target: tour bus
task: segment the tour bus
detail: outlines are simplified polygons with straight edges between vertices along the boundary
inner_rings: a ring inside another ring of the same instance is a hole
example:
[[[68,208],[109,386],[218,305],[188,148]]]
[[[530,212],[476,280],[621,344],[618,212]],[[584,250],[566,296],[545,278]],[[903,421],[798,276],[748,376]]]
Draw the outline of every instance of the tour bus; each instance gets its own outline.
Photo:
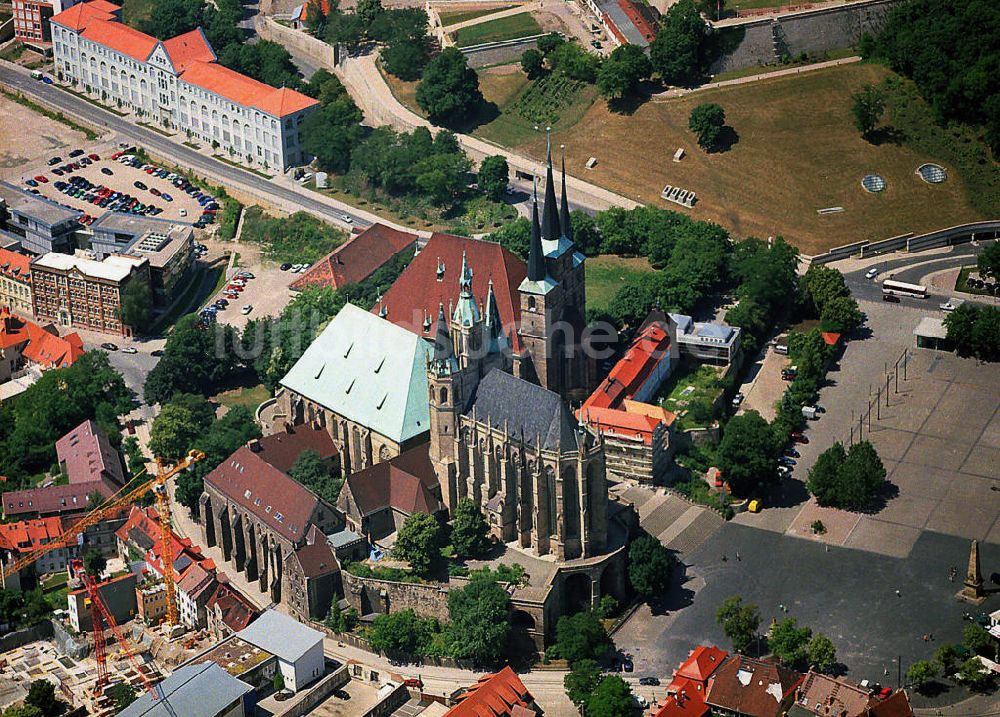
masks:
[[[928,289],[924,286],[891,280],[884,280],[882,290],[884,295],[907,296],[917,298],[926,298]]]

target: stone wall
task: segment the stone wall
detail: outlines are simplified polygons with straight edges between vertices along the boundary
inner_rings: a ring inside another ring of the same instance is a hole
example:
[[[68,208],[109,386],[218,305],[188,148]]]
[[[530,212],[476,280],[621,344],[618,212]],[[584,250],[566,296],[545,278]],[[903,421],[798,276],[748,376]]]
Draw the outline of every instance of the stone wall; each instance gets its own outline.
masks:
[[[336,690],[342,687],[350,681],[347,665],[340,664],[332,673],[326,675],[308,689],[304,694],[300,692],[296,697],[296,701],[283,711],[278,713],[277,717],[303,717],[312,713],[314,709]]]
[[[15,631],[9,632],[0,637],[0,654],[35,641],[42,640],[53,636],[53,621],[43,621],[32,626]]]
[[[864,0],[836,7],[807,10],[771,18],[765,18],[727,27],[723,31],[727,33],[743,32],[743,37],[736,49],[716,61],[710,70],[714,74],[776,63],[780,60],[775,51],[777,38],[778,54],[785,53],[793,57],[803,53],[815,54],[850,47],[856,44],[864,33],[879,29],[887,13],[900,0]]]
[[[334,47],[308,34],[283,25],[268,17],[258,15],[255,22],[257,31],[262,39],[273,41],[308,57],[320,67],[331,67],[337,64],[336,52]]]
[[[342,575],[344,593],[349,605],[361,615],[393,612],[408,609],[425,618],[448,619],[447,594],[446,586],[435,583],[405,583],[358,577],[343,570]]]
[[[519,62],[522,54],[528,49],[537,49],[537,43],[540,36],[530,37],[496,42],[463,48],[459,48],[466,57],[470,67],[477,68],[508,62]]]

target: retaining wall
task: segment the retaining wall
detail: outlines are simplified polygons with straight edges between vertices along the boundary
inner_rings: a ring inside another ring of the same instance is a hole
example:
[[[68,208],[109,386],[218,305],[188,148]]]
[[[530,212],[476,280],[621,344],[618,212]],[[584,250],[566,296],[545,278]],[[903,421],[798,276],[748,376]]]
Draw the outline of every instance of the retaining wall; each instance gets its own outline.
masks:
[[[342,665],[332,673],[324,677],[314,685],[307,692],[285,711],[277,713],[276,717],[304,717],[311,714],[313,710],[336,690],[349,682],[350,678],[347,665]]]
[[[4,634],[0,639],[0,653],[6,652],[30,643],[40,640],[51,638],[54,634],[52,621],[43,621],[32,626]]]
[[[711,68],[712,74],[777,63],[779,59],[775,54],[773,25],[777,27],[781,48],[793,57],[803,53],[819,53],[851,47],[859,41],[864,33],[874,31],[881,27],[885,16],[899,0],[862,0],[864,1],[830,8],[813,9],[726,26],[725,31],[734,32],[738,27],[744,31],[743,39],[734,51],[719,59]]]
[[[271,18],[258,15],[255,21],[256,29],[261,38],[276,42],[307,56],[313,61],[321,66],[333,66],[337,64],[336,50],[333,46],[305,33],[280,24]]]
[[[508,62],[519,62],[522,54],[528,49],[537,49],[538,38],[545,36],[543,34],[524,38],[496,42],[462,48],[458,48],[466,57],[470,67],[476,68]]]
[[[402,685],[398,685],[395,689],[366,711],[361,714],[361,717],[387,717],[393,714],[396,710],[409,701],[410,697],[409,691]]]
[[[835,248],[824,254],[809,257],[810,264],[826,264],[857,255],[863,258],[900,250],[909,252],[926,250],[963,243],[976,239],[986,240],[1000,238],[1000,220],[989,220],[954,226],[920,235],[907,234],[876,242],[863,241]]]
[[[443,620],[449,619],[446,588],[435,583],[406,583],[359,577],[343,570],[342,577],[345,597],[350,605],[361,615],[393,612],[410,609],[422,617]]]

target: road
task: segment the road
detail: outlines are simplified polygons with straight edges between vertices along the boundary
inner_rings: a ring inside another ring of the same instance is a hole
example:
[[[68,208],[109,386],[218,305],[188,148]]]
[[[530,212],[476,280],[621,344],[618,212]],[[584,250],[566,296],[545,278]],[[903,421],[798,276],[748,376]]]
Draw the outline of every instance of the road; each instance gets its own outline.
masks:
[[[187,147],[144,127],[123,120],[116,115],[56,87],[32,80],[27,71],[7,63],[0,63],[0,84],[16,90],[31,98],[40,100],[68,115],[76,117],[98,128],[113,130],[124,139],[130,141],[152,153],[171,160],[182,166],[190,168],[226,186],[244,190],[256,195],[269,196],[339,226],[346,226],[340,217],[346,213],[351,217],[353,226],[368,227],[373,223],[373,216],[331,199],[321,200],[314,192],[277,183],[247,170],[224,163],[197,150]]]
[[[881,282],[889,278],[908,283],[920,283],[921,278],[931,273],[975,263],[975,258],[983,247],[970,244],[962,244],[950,248],[947,252],[923,259],[921,254],[900,254],[898,258],[885,258],[852,271],[844,271],[845,280],[853,295],[859,300],[880,301],[882,292]],[[914,306],[925,304],[929,300],[946,299],[954,293],[938,295],[928,292],[928,300],[902,297],[902,301]],[[880,272],[874,280],[867,280],[864,275],[867,270],[874,267]],[[972,294],[962,297],[974,300]]]

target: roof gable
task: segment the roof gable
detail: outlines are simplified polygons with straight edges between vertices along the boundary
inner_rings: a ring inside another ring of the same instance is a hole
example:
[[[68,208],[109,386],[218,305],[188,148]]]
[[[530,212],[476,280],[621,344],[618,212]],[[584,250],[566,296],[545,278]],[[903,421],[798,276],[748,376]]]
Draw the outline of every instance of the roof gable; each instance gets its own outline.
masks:
[[[141,62],[146,62],[159,43],[157,39],[114,20],[94,19],[88,23],[81,36],[94,42],[105,46]]]
[[[575,421],[559,395],[542,387],[519,378],[495,368],[480,381],[472,401],[464,413],[478,421],[500,429],[506,428],[513,436],[523,435],[526,446],[536,447],[540,438],[542,449],[561,451],[575,450],[578,446]]]
[[[178,74],[184,72],[190,64],[196,61],[209,62],[214,62],[217,57],[200,27],[162,42],[162,46],[170,62]]]
[[[429,457],[429,443],[424,443],[391,459],[376,464],[353,474],[347,478],[338,506],[347,513],[351,499],[362,517],[370,515],[380,510],[390,508],[406,515],[418,512],[432,514],[442,509],[443,505],[432,492],[432,488],[437,485],[437,478]]]
[[[413,334],[351,304],[347,304],[312,343],[280,383],[286,388],[311,400],[392,440],[400,443],[426,432],[429,427],[426,364],[431,351],[429,344]]]
[[[116,19],[107,6],[111,4],[100,0],[95,0],[95,2],[77,4],[64,11],[53,16],[50,21],[79,32],[87,27],[89,23],[98,20],[110,21]]]
[[[215,63],[201,60],[192,60],[180,76],[181,81],[206,89],[237,104],[253,107],[278,118],[318,104],[315,100],[295,91],[285,88],[277,89]]]
[[[516,673],[508,666],[496,673],[485,675],[467,689],[465,694],[459,697],[459,702],[447,712],[445,717],[481,717],[511,714],[516,707],[526,708],[533,705],[534,699]]]
[[[353,237],[315,264],[304,274],[290,285],[291,290],[299,291],[311,286],[328,286],[334,289],[340,288],[347,284],[361,282],[396,255],[415,246],[418,237],[414,234],[397,230],[382,224],[376,223],[361,233]]]

